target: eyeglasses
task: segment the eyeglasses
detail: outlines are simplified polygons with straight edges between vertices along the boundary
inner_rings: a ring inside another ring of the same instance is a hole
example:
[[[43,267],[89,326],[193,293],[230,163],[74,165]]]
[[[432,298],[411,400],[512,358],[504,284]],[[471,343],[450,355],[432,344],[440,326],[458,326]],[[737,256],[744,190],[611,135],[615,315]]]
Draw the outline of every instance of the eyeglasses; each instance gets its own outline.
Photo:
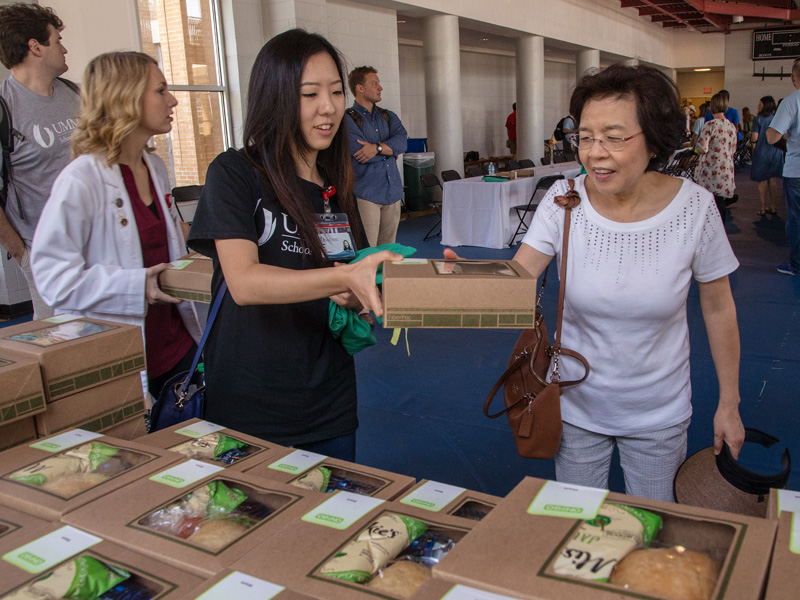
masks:
[[[590,150],[594,144],[595,141],[599,142],[602,147],[609,151],[620,151],[624,149],[626,142],[644,133],[640,132],[629,137],[607,136],[604,138],[594,138],[586,136],[580,136],[578,139],[578,148],[581,150]]]

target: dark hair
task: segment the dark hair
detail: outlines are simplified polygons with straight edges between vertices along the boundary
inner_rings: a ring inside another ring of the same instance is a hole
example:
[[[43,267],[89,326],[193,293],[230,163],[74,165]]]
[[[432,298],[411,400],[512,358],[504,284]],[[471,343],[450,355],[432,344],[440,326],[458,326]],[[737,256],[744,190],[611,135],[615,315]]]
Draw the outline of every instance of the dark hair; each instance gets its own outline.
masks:
[[[648,163],[646,171],[657,170],[667,163],[673,152],[680,147],[685,130],[685,117],[681,109],[679,91],[674,82],[661,71],[645,65],[629,66],[619,63],[600,71],[590,71],[580,80],[571,97],[569,111],[579,127],[583,108],[589,100],[630,97],[635,101],[638,121],[644,134],[648,150],[656,155]]]
[[[768,116],[775,113],[777,108],[776,103],[773,97],[768,95],[761,98],[760,101],[762,104],[762,109],[758,115],[764,116]]]
[[[727,104],[730,102],[730,95],[729,91],[725,89],[721,89],[719,92],[720,96],[721,94],[725,99]]]
[[[50,34],[47,25],[51,25],[58,31],[63,30],[63,23],[51,8],[27,3],[19,3],[0,6],[0,62],[9,69],[23,62],[29,51],[28,41],[33,38],[40,44],[48,47]]]
[[[377,74],[377,70],[371,66],[363,66],[353,69],[348,76],[348,85],[353,95],[356,96],[356,86],[365,84],[367,74],[373,73]]]
[[[515,112],[516,111],[516,102],[512,104],[512,108]]]
[[[261,48],[253,66],[248,90],[247,111],[244,126],[244,151],[258,172],[260,178],[273,188],[280,203],[298,227],[300,235],[311,252],[312,261],[319,266],[325,263],[326,254],[315,228],[316,222],[315,211],[307,201],[295,162],[295,152],[304,153],[311,150],[303,134],[300,122],[301,80],[303,71],[309,58],[320,53],[326,53],[333,59],[340,77],[344,80],[341,56],[333,45],[322,36],[294,28],[275,36]],[[362,248],[364,242],[353,190],[354,180],[347,130],[342,121],[328,149],[318,152],[317,165],[324,178],[336,188],[336,197],[340,207],[348,216],[357,245]]]

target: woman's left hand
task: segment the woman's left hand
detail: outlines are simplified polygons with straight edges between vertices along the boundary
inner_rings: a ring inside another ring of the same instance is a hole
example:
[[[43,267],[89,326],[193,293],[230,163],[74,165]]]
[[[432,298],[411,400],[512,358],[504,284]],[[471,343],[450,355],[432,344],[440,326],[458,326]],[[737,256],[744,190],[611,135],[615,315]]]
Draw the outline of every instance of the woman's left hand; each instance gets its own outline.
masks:
[[[145,292],[147,304],[180,304],[182,300],[169,295],[162,291],[159,286],[159,277],[160,273],[173,267],[170,263],[162,263],[146,269]]]
[[[738,409],[738,403],[732,406],[726,406],[721,403],[715,414],[713,422],[714,428],[714,452],[716,456],[721,452],[723,445],[723,441],[728,444],[732,455],[734,459],[738,459],[739,452],[744,442],[745,434],[744,427]]]

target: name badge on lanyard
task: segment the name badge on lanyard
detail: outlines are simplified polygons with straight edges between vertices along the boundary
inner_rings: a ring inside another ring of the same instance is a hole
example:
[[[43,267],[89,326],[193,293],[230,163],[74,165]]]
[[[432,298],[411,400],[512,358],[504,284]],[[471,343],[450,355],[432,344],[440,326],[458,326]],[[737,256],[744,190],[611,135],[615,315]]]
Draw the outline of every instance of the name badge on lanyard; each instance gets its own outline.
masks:
[[[324,213],[316,215],[318,222],[315,227],[329,259],[339,261],[347,261],[355,258],[355,246],[348,218],[345,213],[333,213],[330,204],[330,199],[336,192],[334,186],[330,186],[322,192],[324,207]]]

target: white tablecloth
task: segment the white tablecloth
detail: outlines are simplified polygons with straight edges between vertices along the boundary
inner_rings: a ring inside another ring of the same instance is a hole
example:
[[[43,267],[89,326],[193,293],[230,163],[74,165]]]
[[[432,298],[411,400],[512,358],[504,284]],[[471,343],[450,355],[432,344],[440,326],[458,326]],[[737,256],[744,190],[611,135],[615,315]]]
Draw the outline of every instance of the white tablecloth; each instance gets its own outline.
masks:
[[[481,177],[468,178],[444,183],[442,214],[442,245],[453,246],[478,246],[492,248],[507,248],[510,239],[519,223],[516,213],[512,207],[527,204],[539,180],[546,175],[564,174],[565,178],[576,177],[580,172],[580,166],[576,161],[533,168],[536,176],[520,178],[504,182],[484,182]]]

